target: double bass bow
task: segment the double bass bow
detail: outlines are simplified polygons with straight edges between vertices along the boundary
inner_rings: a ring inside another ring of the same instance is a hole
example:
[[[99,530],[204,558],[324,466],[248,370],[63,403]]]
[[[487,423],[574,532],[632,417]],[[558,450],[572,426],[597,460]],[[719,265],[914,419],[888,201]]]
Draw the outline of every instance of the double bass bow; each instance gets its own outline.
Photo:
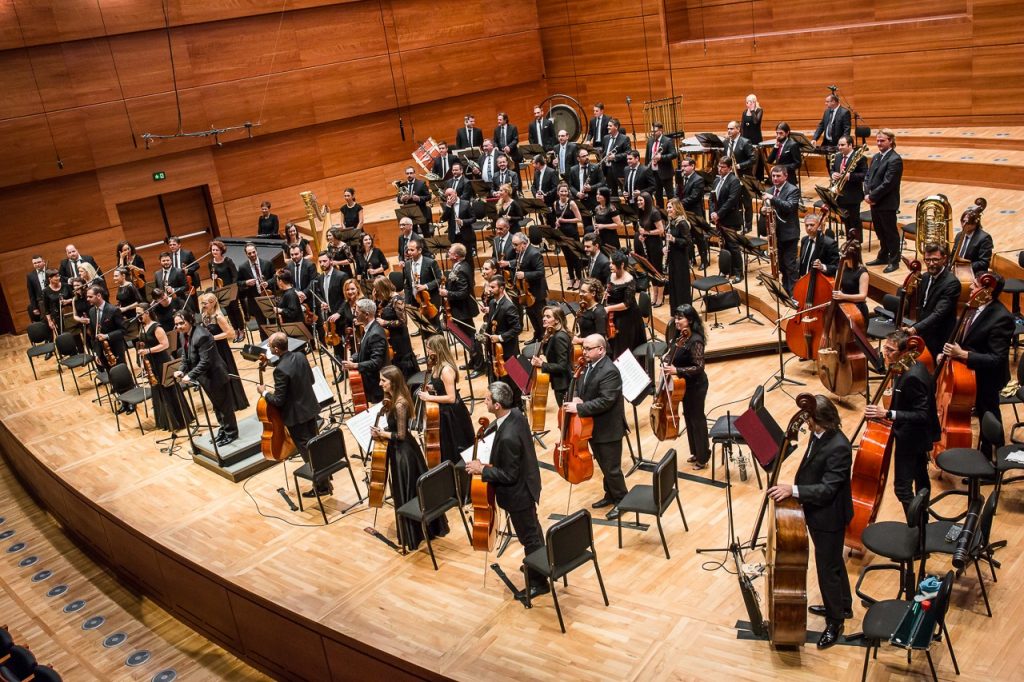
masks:
[[[903,257],[903,263],[910,271],[898,292],[899,298],[896,314],[894,319],[896,328],[903,328],[908,300],[917,290],[921,275],[922,263],[918,260],[913,260]],[[925,365],[930,372],[934,370],[934,359],[925,345],[918,351],[917,361]]]
[[[673,440],[679,437],[679,407],[686,392],[686,382],[684,377],[669,375],[663,371],[661,380],[651,406],[650,421],[653,433],[659,441]],[[661,366],[670,365],[670,359],[676,351],[682,348],[691,335],[690,329],[686,329],[677,336],[674,344],[670,346],[661,359]]]
[[[470,498],[473,506],[472,545],[474,550],[488,552],[492,551],[496,543],[498,532],[496,499],[493,485],[484,481],[481,475],[472,475],[470,485]],[[490,422],[488,418],[482,416],[478,421],[479,426],[474,439],[472,461],[478,460],[478,447]]]
[[[278,408],[267,401],[262,395],[257,402],[257,415],[263,427],[261,439],[261,452],[267,460],[283,462],[296,452],[296,447],[289,434],[283,421],[283,416]],[[269,360],[268,355],[262,354],[259,361],[259,384],[265,384],[264,373]]]
[[[583,372],[587,362],[583,358],[574,368],[573,376],[567,389],[565,401],[559,409],[558,415],[560,427],[560,437],[552,453],[553,463],[557,473],[571,484],[581,483],[593,477],[593,459],[588,447],[588,442],[593,432],[593,417],[581,417],[578,413],[570,413],[565,410],[565,405],[575,397],[576,384]]]

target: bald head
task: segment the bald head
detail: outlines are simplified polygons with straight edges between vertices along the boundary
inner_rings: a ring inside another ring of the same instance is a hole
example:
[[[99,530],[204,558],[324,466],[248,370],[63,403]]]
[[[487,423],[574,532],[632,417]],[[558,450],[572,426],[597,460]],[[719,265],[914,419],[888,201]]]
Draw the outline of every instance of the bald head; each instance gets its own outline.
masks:
[[[592,334],[585,337],[583,341],[583,346],[585,358],[587,362],[592,364],[597,362],[607,354],[608,343],[605,337],[599,334]]]
[[[288,346],[287,335],[282,332],[275,332],[268,338],[268,346],[274,354],[279,356],[285,352],[287,352]]]

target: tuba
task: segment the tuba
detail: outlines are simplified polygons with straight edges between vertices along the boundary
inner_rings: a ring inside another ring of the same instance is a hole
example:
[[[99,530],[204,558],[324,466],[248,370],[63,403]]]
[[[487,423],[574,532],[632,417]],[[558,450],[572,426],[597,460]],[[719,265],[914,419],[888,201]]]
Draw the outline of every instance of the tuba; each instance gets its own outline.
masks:
[[[948,250],[953,242],[952,208],[946,196],[941,194],[935,194],[927,197],[918,203],[916,211],[916,232],[915,243],[917,260],[923,260],[925,244],[944,244]]]

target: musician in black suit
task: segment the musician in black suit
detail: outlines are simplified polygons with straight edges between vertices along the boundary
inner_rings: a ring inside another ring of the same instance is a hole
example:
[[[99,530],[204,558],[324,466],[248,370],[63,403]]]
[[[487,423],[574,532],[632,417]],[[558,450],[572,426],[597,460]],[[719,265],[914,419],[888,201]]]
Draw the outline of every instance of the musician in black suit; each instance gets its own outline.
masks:
[[[783,166],[788,170],[789,181],[799,187],[799,171],[802,161],[799,145],[790,139],[791,128],[787,122],[780,122],[776,127],[776,144],[772,149],[768,158],[768,163],[773,166]]]
[[[627,153],[630,149],[630,143],[628,137],[620,132],[620,124],[617,118],[608,119],[608,125],[607,135],[603,136],[600,147],[602,162],[602,167],[606,184],[614,196],[618,194],[620,185],[625,171]]]
[[[72,244],[66,245],[66,256],[61,262],[59,270],[65,291],[65,297],[70,297],[71,293],[71,289],[69,284],[70,280],[79,276],[78,269],[82,263],[89,263],[95,268],[97,272],[101,271],[95,260],[92,256],[80,254],[76,247]]]
[[[533,109],[534,120],[529,124],[528,137],[530,144],[540,145],[547,151],[552,150],[556,143],[556,134],[554,129],[554,125],[552,120],[544,116],[542,107],[536,105]]]
[[[428,291],[432,303],[440,312],[441,304],[439,290],[441,275],[440,269],[434,259],[423,253],[423,242],[418,239],[411,241],[407,249],[410,259],[406,264],[404,271],[405,302],[409,305],[420,306],[415,295],[422,291]],[[437,326],[439,314],[429,319],[431,324]]]
[[[672,139],[663,134],[663,124],[655,121],[652,125],[652,133],[647,137],[645,160],[648,167],[654,172],[657,182],[655,193],[658,205],[663,207],[666,196],[671,197],[675,172],[674,167],[674,159],[679,155]]]
[[[248,313],[249,317],[255,317],[260,327],[260,335],[264,340],[267,336],[262,327],[267,324],[267,319],[256,303],[256,298],[266,295],[265,291],[272,291],[274,286],[273,277],[274,270],[270,261],[259,257],[256,246],[251,242],[246,244],[244,248],[246,260],[238,269],[238,279],[239,299],[244,302],[244,306]]]
[[[464,119],[464,126],[460,128],[456,132],[456,140],[455,145],[456,149],[463,149],[471,147],[481,147],[483,140],[483,131],[475,126],[475,116],[471,114],[467,114]]]
[[[88,309],[89,332],[93,341],[93,352],[99,365],[108,370],[111,366],[107,359],[102,343],[105,339],[116,360],[116,364],[121,364],[125,362],[126,347],[124,340],[125,320],[118,306],[107,302],[107,292],[101,285],[91,285],[86,291],[86,299],[91,307]]]
[[[873,229],[877,234],[880,247],[877,258],[864,265],[886,265],[883,272],[888,273],[899,269],[900,247],[897,226],[897,215],[900,205],[900,185],[903,172],[903,160],[895,150],[896,137],[892,130],[885,128],[878,131],[876,141],[879,151],[873,158],[865,178],[866,200],[870,207]]]
[[[463,167],[461,162],[457,161],[452,165],[451,174],[451,178],[445,185],[446,190],[450,189],[454,190],[459,197],[464,200],[472,200],[475,196],[470,179],[463,174]]]
[[[492,195],[497,196],[501,187],[506,184],[511,186],[512,190],[511,196],[516,197],[521,195],[521,181],[516,171],[510,169],[509,156],[500,154],[497,158],[497,171],[491,180]]]
[[[430,222],[430,191],[424,181],[416,178],[414,167],[408,166],[405,170],[406,181],[399,184],[398,203],[402,206],[414,206],[418,208],[419,215],[413,222],[423,225]]]
[[[277,288],[280,292],[280,297],[276,309],[282,323],[296,323],[303,322],[304,312],[298,293],[294,286],[294,280],[290,271],[283,268],[276,272],[275,281]]]
[[[833,160],[831,168],[831,179],[834,184],[846,173],[847,177],[842,191],[837,198],[837,205],[847,213],[843,221],[846,228],[847,239],[861,240],[862,236],[861,205],[864,199],[864,181],[867,171],[867,160],[862,156],[853,162],[854,149],[853,140],[849,135],[841,135],[838,141],[837,153]]]
[[[585,140],[591,142],[594,147],[600,147],[608,133],[608,124],[611,119],[604,112],[604,104],[601,102],[596,102],[593,106],[592,111],[594,115],[588,122],[588,129]]]
[[[812,140],[817,143],[819,137],[823,137],[819,146],[828,147],[834,147],[842,135],[850,135],[851,119],[850,111],[839,104],[839,98],[833,93],[825,97],[826,108],[821,119],[812,136]]]
[[[504,218],[499,218],[495,221],[494,238],[492,244],[492,256],[499,269],[506,269],[511,267],[511,263],[515,260],[517,255],[512,240],[513,235],[510,232],[510,228],[509,221]]]
[[[184,293],[187,287],[184,272],[180,269],[172,267],[172,261],[171,254],[165,251],[161,253],[159,258],[160,264],[160,268],[154,274],[154,288],[164,289],[168,294],[174,297],[184,298]]]
[[[571,191],[571,195],[577,203],[580,206],[588,212],[592,211],[597,202],[596,197],[597,191],[606,185],[600,165],[591,163],[589,153],[585,148],[577,151],[576,164],[571,167],[565,176]],[[591,225],[591,216],[587,215],[583,217],[585,225]]]
[[[459,198],[455,189],[450,188],[445,190],[444,198],[445,204],[442,212],[441,221],[447,223],[447,235],[451,243],[462,243],[471,255],[475,254],[476,248],[476,235],[473,228],[475,218],[471,201]]]
[[[583,275],[587,278],[593,278],[601,282],[602,286],[607,286],[611,275],[611,266],[609,258],[601,250],[600,238],[595,233],[587,233],[582,239],[584,251],[588,258],[587,262],[583,265]]]
[[[704,206],[704,197],[706,186],[704,179],[695,169],[695,160],[691,157],[684,157],[680,163],[682,173],[678,181],[677,196],[681,201],[686,212],[692,214],[696,220],[690,220],[691,226],[691,238],[699,256],[702,269],[710,262],[710,253],[708,241],[703,231],[697,229],[695,222],[707,226],[707,217]]]
[[[990,273],[997,281],[992,291],[992,301],[978,308],[968,319],[958,342],[944,344],[943,353],[950,358],[965,361],[967,367],[975,372],[977,388],[975,403],[975,413],[980,420],[986,412],[992,413],[1001,424],[1000,392],[1011,378],[1008,364],[1010,343],[1015,329],[1014,318],[999,299],[1005,285],[1004,277],[995,273]],[[994,443],[989,442],[982,431],[978,449],[991,460]],[[975,295],[982,288],[976,278],[971,288],[971,296]]]
[[[517,126],[510,123],[507,112],[502,112],[497,115],[497,125],[494,130],[493,139],[498,150],[514,160],[517,164],[521,159],[521,155],[518,149],[519,135]]]
[[[837,408],[824,396],[818,394],[815,398],[815,415],[808,420],[809,444],[797,471],[793,485],[779,484],[769,489],[768,495],[778,503],[790,497],[796,498],[803,509],[809,533],[813,541],[818,583],[824,606],[810,606],[809,611],[814,614],[826,617],[826,627],[817,644],[819,650],[835,645],[844,629],[844,620],[852,617],[852,597],[843,555],[845,528],[853,516],[851,487],[852,447],[842,430]]]
[[[502,343],[502,359],[508,361],[519,354],[518,338],[522,330],[521,314],[518,307],[507,294],[503,276],[493,276],[486,285],[490,300],[489,309],[484,318],[484,333],[480,340],[489,343],[488,355],[492,357],[494,343]],[[488,376],[491,381],[498,380],[508,385],[513,394],[513,405],[521,407],[522,391],[509,376],[499,377],[494,375],[494,365],[493,360],[488,367]]]
[[[626,160],[627,165],[622,178],[622,189],[623,195],[630,203],[635,205],[637,197],[644,193],[652,193],[656,190],[658,182],[657,177],[650,168],[641,164],[639,151],[635,150],[627,151]]]
[[[475,275],[472,262],[467,259],[467,251],[464,245],[454,242],[449,248],[448,255],[451,265],[445,284],[437,290],[440,297],[447,300],[450,307],[452,320],[460,331],[473,338],[475,330],[474,319],[480,313],[475,294]],[[483,368],[482,350],[478,342],[474,342],[471,350],[470,365],[476,372],[469,378],[474,378]]]
[[[806,275],[812,267],[829,277],[834,278],[837,270],[840,257],[836,241],[830,237],[821,229],[825,220],[817,214],[808,214],[804,219],[805,234],[800,243],[800,255],[797,275],[799,279]]]
[[[292,275],[293,284],[301,302],[311,302],[312,297],[309,293],[317,278],[316,269],[312,262],[305,258],[303,248],[296,244],[289,247],[289,260],[284,268]]]
[[[444,181],[451,177],[453,165],[458,162],[457,157],[448,150],[448,146],[446,142],[442,141],[437,144],[440,155],[434,161],[430,170]]]
[[[576,163],[579,149],[576,142],[569,141],[567,130],[559,130],[557,136],[558,141],[552,151],[553,155],[552,166],[560,177],[565,178],[569,171]]]
[[[781,272],[783,286],[790,295],[798,278],[797,246],[800,235],[799,213],[801,196],[798,188],[789,181],[786,166],[776,165],[771,172],[772,188],[763,195],[764,202],[775,212],[775,226],[778,254],[778,262]]]
[[[402,217],[399,221],[399,234],[397,248],[398,262],[399,268],[407,257],[407,248],[409,243],[415,239],[420,239],[423,237],[418,233],[414,231],[414,227],[412,219],[408,217]]]
[[[905,355],[910,335],[900,329],[889,334],[882,345],[882,355],[890,368],[899,362],[907,367],[894,378],[892,400],[888,411],[882,405],[870,404],[865,407],[865,419],[886,419],[891,421],[895,447],[893,488],[906,513],[915,494],[930,486],[928,471],[928,454],[934,442],[940,438],[941,430],[937,415],[934,378],[924,365]]]
[[[502,153],[495,149],[493,141],[489,138],[484,138],[480,156],[476,161],[478,169],[473,172],[475,176],[490,185],[492,184],[498,170],[497,159]]]
[[[338,321],[342,316],[342,312],[345,301],[344,294],[344,283],[348,279],[347,274],[335,268],[327,251],[322,251],[318,257],[318,261],[321,273],[309,291],[312,295],[314,305],[319,312],[318,317],[318,327],[321,333],[321,339],[325,323],[331,321],[335,323],[336,329],[340,334],[342,330],[338,327]]]
[[[975,274],[987,271],[991,263],[993,251],[993,240],[990,234],[981,229],[981,212],[968,207],[961,216],[961,231],[955,238],[951,251],[956,262],[970,262],[972,270]]]
[[[217,446],[223,446],[238,439],[239,431],[235,414],[236,406],[227,368],[216,347],[214,339],[208,329],[202,324],[196,325],[193,312],[187,310],[178,312],[174,317],[175,329],[184,336],[182,352],[182,363],[174,375],[181,383],[198,382],[206,393],[214,409],[220,427],[213,439]]]
[[[752,176],[757,156],[756,151],[750,141],[740,135],[740,129],[737,121],[730,121],[728,125],[724,156],[734,159],[734,168],[740,176]],[[752,230],[753,215],[752,210],[752,198],[749,192],[741,186],[740,199],[744,213],[744,231],[748,232]]]
[[[575,394],[568,397],[563,406],[566,412],[593,418],[593,433],[589,442],[592,453],[603,474],[604,497],[591,505],[596,509],[613,506],[607,518],[614,521],[619,515],[618,504],[628,491],[621,469],[622,441],[626,434],[626,426],[621,375],[607,354],[608,346],[606,339],[598,333],[584,338],[582,347],[587,366],[575,387]]]
[[[376,320],[377,306],[371,299],[361,298],[356,303],[356,322],[364,327],[364,334],[359,345],[359,350],[353,360],[343,361],[343,366],[350,371],[358,371],[362,379],[368,403],[379,403],[384,397],[383,390],[380,386],[380,370],[387,362],[387,354],[388,342],[385,331]]]
[[[518,404],[508,386],[500,381],[489,384],[485,398],[485,407],[496,417],[486,433],[495,433],[489,464],[485,465],[478,459],[466,463],[466,473],[482,476],[482,480],[493,485],[497,504],[506,510],[517,537],[524,548],[524,557],[544,548],[543,532],[537,514],[541,485],[538,463],[529,425],[524,414],[516,408]],[[530,598],[546,593],[551,589],[543,574],[527,571],[527,588]]]
[[[28,299],[27,312],[31,321],[35,322],[43,320],[44,311],[43,296],[43,291],[48,285],[46,273],[46,260],[41,256],[35,254],[32,258],[33,269],[26,275],[26,283]]]
[[[918,282],[917,289],[916,322],[906,330],[912,335],[920,335],[934,359],[942,352],[943,345],[950,339],[957,322],[957,306],[962,288],[961,283],[948,267],[948,250],[945,244],[926,244],[924,250],[924,263],[927,269]]]
[[[558,172],[548,167],[544,155],[539,154],[534,156],[532,160],[534,171],[534,176],[531,189],[535,198],[542,199],[549,209],[557,198],[556,188],[559,182]],[[547,217],[549,221],[554,219],[549,212]]]
[[[548,290],[543,258],[539,250],[530,244],[528,238],[522,233],[518,233],[513,236],[513,244],[516,251],[516,259],[512,263],[512,273],[513,279],[521,281],[525,280],[528,284],[530,292],[534,297],[535,301],[533,305],[525,309],[533,330],[533,341],[538,341],[542,338],[543,330],[541,317],[543,309],[547,301]]]
[[[743,225],[743,216],[741,210],[741,196],[744,192],[740,182],[732,171],[732,158],[723,156],[718,163],[718,177],[711,194],[712,210],[710,215],[711,223],[718,227],[725,242],[726,248],[731,257],[731,273],[736,284],[744,274],[744,267],[741,249],[736,239],[723,228],[739,231]]]
[[[175,236],[171,236],[166,240],[167,250],[172,256],[171,266],[180,269],[187,274],[192,274],[194,280],[193,284],[198,287],[199,283],[198,277],[195,276],[199,268],[199,264],[193,253],[186,249],[181,248],[181,242],[179,237]]]

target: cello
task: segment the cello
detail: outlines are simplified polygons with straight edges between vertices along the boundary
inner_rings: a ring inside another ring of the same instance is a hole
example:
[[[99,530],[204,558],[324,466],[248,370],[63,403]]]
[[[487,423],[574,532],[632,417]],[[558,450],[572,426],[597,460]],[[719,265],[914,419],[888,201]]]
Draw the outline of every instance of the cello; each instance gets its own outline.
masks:
[[[374,508],[379,508],[383,507],[388,470],[387,453],[388,441],[383,439],[374,439],[370,457],[370,481],[368,491],[368,506]],[[391,401],[385,398],[382,403],[381,409],[376,416],[374,423],[374,428],[379,428],[380,418],[391,410]]]
[[[659,441],[673,440],[679,437],[679,407],[686,391],[686,382],[684,377],[670,375],[663,372],[661,381],[651,406],[650,421],[653,433]],[[686,343],[692,333],[687,329],[680,334],[661,359],[661,366],[669,364],[670,357]]]
[[[283,462],[296,452],[296,447],[285,427],[282,414],[278,408],[267,401],[262,395],[257,402],[257,414],[263,429],[261,440],[261,452],[267,460]],[[269,360],[268,355],[262,354],[259,361],[259,383],[264,385],[264,372]]]
[[[470,478],[470,497],[473,508],[472,545],[474,550],[488,552],[494,549],[498,533],[496,499],[493,485],[484,481],[482,476],[475,475]],[[480,426],[475,435],[472,458],[475,462],[478,458],[478,445],[490,423],[487,417],[481,417],[478,421]]]
[[[535,432],[543,431],[546,420],[546,412],[550,383],[550,376],[540,367],[533,367],[532,386],[530,393],[531,417],[531,430]],[[545,330],[542,340],[537,347],[538,352],[544,348],[547,344],[554,332],[551,328]]]
[[[818,375],[824,387],[839,397],[862,392],[866,389],[868,366],[863,344],[858,342],[857,337],[866,327],[866,321],[857,305],[833,299],[827,308],[824,316],[823,329],[818,351]],[[852,239],[845,245],[832,292],[839,292],[848,259],[854,256],[860,249],[860,243]]]
[[[825,274],[816,268],[810,267],[806,275],[799,279],[794,286],[792,296],[798,303],[798,314],[789,321],[786,330],[786,343],[791,352],[803,359],[817,359],[824,325],[822,313],[818,311],[804,312],[825,305],[830,301],[833,284]],[[822,213],[818,224],[819,228],[828,211]]]
[[[932,446],[933,459],[948,448],[971,448],[973,443],[973,432],[971,426],[971,413],[976,401],[977,385],[975,371],[969,368],[964,361],[950,358],[943,353],[936,367],[936,402],[942,437]],[[967,321],[973,318],[975,311],[992,300],[992,295],[996,282],[990,273],[978,275],[977,282],[980,288],[972,294],[957,323],[948,343],[960,343],[966,332]]]
[[[424,442],[424,454],[428,469],[440,465],[441,457],[440,430],[440,407],[438,403],[421,399],[420,404],[422,411],[422,434]],[[433,386],[429,381],[437,356],[428,356],[424,384],[424,389],[428,394],[435,395]]]
[[[593,477],[593,459],[587,444],[593,433],[593,417],[581,417],[578,413],[567,413],[564,406],[575,396],[576,384],[583,372],[587,361],[581,360],[575,367],[566,395],[566,400],[559,409],[560,437],[552,452],[553,463],[557,473],[571,484],[581,483]]]
[[[867,525],[875,522],[883,498],[893,449],[892,422],[882,419],[868,419],[851,472],[851,491],[854,514],[845,531],[845,545],[858,554],[863,554],[862,534]],[[912,336],[908,340],[906,349],[898,360],[891,365],[869,404],[877,404],[898,376],[907,370],[925,347],[922,337]]]

